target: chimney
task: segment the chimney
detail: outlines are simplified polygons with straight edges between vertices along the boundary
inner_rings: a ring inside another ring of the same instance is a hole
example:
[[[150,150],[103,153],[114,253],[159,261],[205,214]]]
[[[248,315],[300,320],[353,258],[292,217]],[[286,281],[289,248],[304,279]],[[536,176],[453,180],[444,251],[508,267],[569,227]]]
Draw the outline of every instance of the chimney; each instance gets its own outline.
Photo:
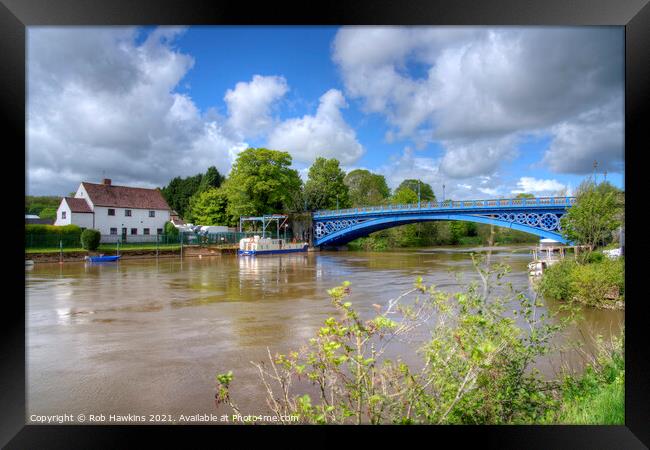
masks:
[[[102,184],[111,186],[111,179],[105,178],[102,180]]]

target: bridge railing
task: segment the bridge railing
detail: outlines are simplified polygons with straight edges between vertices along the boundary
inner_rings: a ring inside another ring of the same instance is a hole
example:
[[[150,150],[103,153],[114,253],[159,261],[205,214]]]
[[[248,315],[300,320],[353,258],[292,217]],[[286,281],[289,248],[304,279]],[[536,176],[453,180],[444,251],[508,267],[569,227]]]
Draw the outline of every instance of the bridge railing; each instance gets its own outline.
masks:
[[[429,202],[430,201],[411,204],[392,204],[351,208],[335,210],[321,210],[314,212],[314,217],[331,216],[351,214],[381,212],[391,212],[405,210],[426,210],[435,209],[448,210],[471,209],[496,208],[529,207],[541,207],[556,206],[569,207],[575,203],[576,197],[540,197],[538,198],[491,199],[485,200],[472,200],[454,201],[450,200]]]

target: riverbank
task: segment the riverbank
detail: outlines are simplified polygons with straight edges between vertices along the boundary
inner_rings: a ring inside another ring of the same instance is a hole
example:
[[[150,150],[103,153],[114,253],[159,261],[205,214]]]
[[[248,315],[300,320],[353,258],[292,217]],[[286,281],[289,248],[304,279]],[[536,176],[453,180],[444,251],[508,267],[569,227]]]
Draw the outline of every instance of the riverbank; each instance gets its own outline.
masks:
[[[91,252],[81,249],[63,249],[63,251],[46,251],[42,252],[32,251],[26,251],[25,255],[25,259],[40,263],[65,262],[77,262],[84,261],[86,256],[102,254],[107,255],[117,255],[118,251],[114,248],[102,250],[100,246],[100,250],[96,252]],[[166,258],[181,257],[181,249],[179,245],[173,247],[159,248],[158,250],[150,248],[134,248],[120,249],[121,260],[136,259]],[[182,250],[183,257],[191,257],[218,256],[224,254],[235,254],[237,250],[237,246],[227,247],[212,247],[184,246]]]
[[[538,291],[547,298],[567,302],[574,302],[601,309],[624,309],[625,301],[624,258],[610,259],[598,253],[593,253],[590,257],[592,261],[583,263],[569,259],[562,260],[545,269],[537,285]]]

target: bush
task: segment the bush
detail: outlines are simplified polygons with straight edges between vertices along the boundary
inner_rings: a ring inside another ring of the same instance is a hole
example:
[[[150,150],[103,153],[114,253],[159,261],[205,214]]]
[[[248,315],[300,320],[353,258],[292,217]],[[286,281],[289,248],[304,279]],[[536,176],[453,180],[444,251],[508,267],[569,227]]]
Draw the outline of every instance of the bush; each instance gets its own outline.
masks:
[[[81,237],[81,244],[83,248],[87,250],[94,251],[99,247],[101,236],[100,231],[92,229],[87,229],[82,232]]]
[[[167,237],[175,237],[179,235],[179,230],[175,227],[173,223],[169,221],[165,223],[164,228],[164,232]]]
[[[567,301],[575,301],[596,307],[608,307],[617,306],[618,302],[624,299],[624,259],[611,260],[606,258],[600,261],[587,264],[579,264],[571,260],[565,260],[551,266],[545,270],[538,286],[540,293],[548,298]]]
[[[577,265],[572,274],[571,284],[572,298],[588,305],[598,307],[607,307],[618,301],[624,292],[624,264],[622,259],[618,260],[614,260],[604,259],[603,261],[596,263],[581,265]]]

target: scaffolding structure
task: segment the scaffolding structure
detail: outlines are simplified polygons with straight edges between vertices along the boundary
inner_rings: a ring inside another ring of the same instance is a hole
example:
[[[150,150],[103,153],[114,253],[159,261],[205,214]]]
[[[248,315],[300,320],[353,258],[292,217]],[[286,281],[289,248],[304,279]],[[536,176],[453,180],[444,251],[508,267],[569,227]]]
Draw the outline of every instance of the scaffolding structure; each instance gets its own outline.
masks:
[[[273,215],[255,216],[251,216],[247,217],[241,216],[239,220],[239,232],[242,232],[242,227],[244,222],[262,222],[262,237],[265,237],[266,231],[268,227],[272,222],[276,221],[276,237],[280,238],[279,237],[280,233],[279,232],[280,228],[284,226],[288,219],[288,215],[272,214]]]

